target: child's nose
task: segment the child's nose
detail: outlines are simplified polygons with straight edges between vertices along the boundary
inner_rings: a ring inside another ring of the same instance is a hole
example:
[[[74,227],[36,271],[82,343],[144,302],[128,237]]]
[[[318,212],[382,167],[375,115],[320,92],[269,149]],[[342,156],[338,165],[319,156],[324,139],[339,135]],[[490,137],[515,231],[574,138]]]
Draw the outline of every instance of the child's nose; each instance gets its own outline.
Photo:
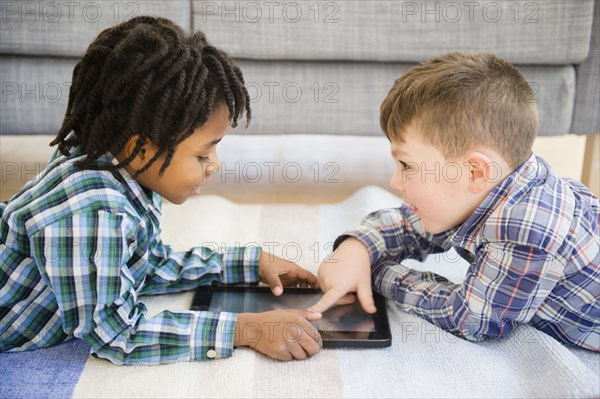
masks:
[[[207,174],[212,175],[220,171],[221,165],[220,159],[215,155],[212,161],[211,162],[211,168],[207,169]]]
[[[206,162],[203,166],[203,173],[205,177],[209,177],[219,172],[220,168],[220,163],[219,159],[215,157],[208,162]]]
[[[389,184],[392,189],[402,192],[404,191],[404,185],[402,179],[402,175],[398,173],[395,173],[393,177],[390,179],[390,183]]]

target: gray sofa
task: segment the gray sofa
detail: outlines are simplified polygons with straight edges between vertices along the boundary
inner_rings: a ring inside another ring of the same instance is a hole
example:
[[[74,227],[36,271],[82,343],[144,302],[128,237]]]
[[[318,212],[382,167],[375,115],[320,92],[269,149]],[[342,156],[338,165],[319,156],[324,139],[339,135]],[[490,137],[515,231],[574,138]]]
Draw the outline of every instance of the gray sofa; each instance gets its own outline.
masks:
[[[135,15],[159,15],[172,19],[184,28],[204,31],[211,42],[232,54],[244,73],[252,100],[253,120],[248,129],[241,127],[231,130],[235,137],[224,143],[225,176],[208,190],[235,199],[257,201],[265,199],[315,201],[339,198],[366,184],[386,185],[392,167],[382,160],[387,152],[378,124],[379,105],[396,77],[413,64],[440,53],[455,50],[491,50],[516,64],[536,91],[540,116],[540,135],[587,134],[600,131],[600,103],[598,23],[600,5],[592,0],[566,1],[480,1],[476,2],[348,1],[274,2],[181,0],[166,2],[152,0],[122,1],[105,1],[64,3],[47,1],[2,2],[0,34],[2,97],[1,133],[3,170],[1,199],[5,199],[39,169],[51,151],[46,145],[59,128],[66,108],[72,69],[89,44],[102,29]]]

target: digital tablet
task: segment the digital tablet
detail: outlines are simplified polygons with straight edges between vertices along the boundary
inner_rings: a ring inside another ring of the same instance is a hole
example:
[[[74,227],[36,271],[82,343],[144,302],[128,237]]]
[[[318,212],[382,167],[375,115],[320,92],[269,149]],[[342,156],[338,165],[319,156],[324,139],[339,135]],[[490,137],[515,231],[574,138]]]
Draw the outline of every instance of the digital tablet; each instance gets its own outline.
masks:
[[[322,319],[312,323],[321,335],[324,347],[360,347],[365,348],[386,347],[391,345],[391,336],[387,314],[386,305],[383,297],[374,293],[374,298],[377,312],[372,315],[363,311],[357,299],[353,304],[335,306],[324,312]],[[239,313],[246,312],[262,312],[280,309],[305,309],[316,303],[323,294],[319,289],[309,288],[285,288],[283,294],[278,297],[273,295],[269,287],[247,286],[206,286],[197,288],[191,309],[217,312],[222,311]]]

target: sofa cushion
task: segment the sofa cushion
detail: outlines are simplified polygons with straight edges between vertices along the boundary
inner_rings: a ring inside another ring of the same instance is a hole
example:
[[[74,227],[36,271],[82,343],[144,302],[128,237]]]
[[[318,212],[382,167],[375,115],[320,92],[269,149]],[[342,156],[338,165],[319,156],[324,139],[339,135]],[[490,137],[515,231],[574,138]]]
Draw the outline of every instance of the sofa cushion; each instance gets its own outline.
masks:
[[[591,31],[593,0],[582,0],[574,2],[544,1],[540,2],[505,0],[468,2],[416,1],[309,1],[258,2],[249,0],[210,1],[193,0],[193,28],[204,30],[213,43],[226,49],[237,57],[252,59],[321,60],[356,60],[418,62],[444,52],[460,50],[489,50],[519,64],[549,64],[578,63],[588,55]]]
[[[132,17],[143,15],[162,16],[172,20],[188,31],[191,26],[191,6],[189,0],[172,0],[168,2],[152,0],[120,1],[90,1],[64,2],[43,0],[39,1],[1,1],[0,6],[0,53],[80,57],[100,32],[109,27]]]
[[[325,62],[278,62],[245,60],[237,62],[244,74],[252,104],[253,116],[249,129],[238,128],[233,130],[233,134],[319,134],[380,135],[379,118],[379,107],[397,77],[411,65],[392,63]],[[0,121],[0,134],[55,134],[61,126],[67,104],[72,71],[76,63],[76,59],[5,56],[0,61],[2,72],[2,117]],[[572,118],[574,98],[574,70],[572,66],[519,66],[525,77],[536,90],[541,123],[539,135],[554,135],[568,133]]]
[[[411,65],[394,63],[324,62],[295,62],[239,61],[252,100],[253,120],[248,129],[239,131],[243,134],[279,134],[284,133],[309,134],[380,135],[379,115],[380,105],[395,81]],[[539,136],[568,134],[572,116],[575,88],[575,75],[573,66],[517,66],[535,91],[540,120]],[[522,98],[515,87],[515,102]],[[489,101],[494,101],[492,93]]]

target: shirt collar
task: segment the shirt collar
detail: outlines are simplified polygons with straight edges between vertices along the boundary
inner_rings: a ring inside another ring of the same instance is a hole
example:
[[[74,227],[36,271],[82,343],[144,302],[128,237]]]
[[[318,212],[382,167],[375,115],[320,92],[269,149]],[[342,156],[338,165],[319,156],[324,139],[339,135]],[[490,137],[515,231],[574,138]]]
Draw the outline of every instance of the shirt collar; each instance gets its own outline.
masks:
[[[124,167],[120,167],[112,172],[118,180],[123,184],[127,197],[137,205],[142,207],[147,211],[152,212],[156,217],[160,217],[162,205],[162,197],[154,191],[144,189]],[[120,162],[109,152],[108,152],[97,159],[99,160],[97,161],[110,163],[116,167]]]
[[[546,163],[532,152],[529,158],[520,166],[494,188],[482,202],[473,213],[457,230],[452,240],[452,245],[458,247],[464,248],[474,253],[476,244],[477,235],[487,219],[498,207],[501,202],[515,203],[539,183],[548,172],[548,167]]]
[[[112,172],[114,177],[122,183],[126,191],[126,195],[132,202],[135,206],[150,212],[158,219],[161,215],[162,201],[162,197],[158,194],[150,190],[144,190],[130,173],[124,167],[120,167]],[[120,163],[109,151],[95,160],[95,163],[101,166],[106,166],[110,164],[116,166]],[[83,156],[80,146],[75,146],[70,149],[69,158],[77,158]],[[53,161],[62,155],[57,148],[49,161]],[[73,137],[74,132],[71,132],[67,138]]]

